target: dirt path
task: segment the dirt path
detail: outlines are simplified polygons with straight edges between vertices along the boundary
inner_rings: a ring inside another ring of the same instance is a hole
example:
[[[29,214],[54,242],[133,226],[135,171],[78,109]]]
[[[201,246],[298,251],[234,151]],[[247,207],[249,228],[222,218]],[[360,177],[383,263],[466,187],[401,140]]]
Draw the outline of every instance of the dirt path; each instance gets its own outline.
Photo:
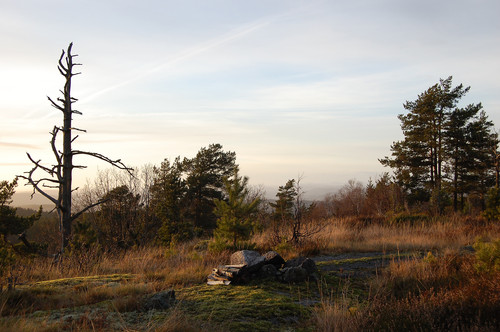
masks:
[[[423,254],[418,252],[404,253],[396,252],[370,252],[366,253],[346,253],[335,255],[313,257],[313,259],[321,271],[343,277],[365,278],[376,274],[379,269],[387,266],[394,261],[396,262],[411,259],[418,259],[424,256]]]

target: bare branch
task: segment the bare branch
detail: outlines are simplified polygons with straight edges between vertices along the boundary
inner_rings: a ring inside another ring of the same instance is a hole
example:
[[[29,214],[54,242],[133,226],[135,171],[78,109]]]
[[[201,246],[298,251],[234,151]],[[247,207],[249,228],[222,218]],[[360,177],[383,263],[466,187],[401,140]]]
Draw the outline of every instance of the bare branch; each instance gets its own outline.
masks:
[[[52,106],[57,109],[64,112],[64,108],[59,105],[55,102],[49,97],[47,95],[48,100],[50,101]]]
[[[42,184],[42,187],[47,188],[54,189],[58,189],[59,187],[59,185],[55,186],[57,185],[52,185]]]
[[[80,135],[76,135],[71,141],[72,142],[74,142],[79,136]]]
[[[82,132],[86,132],[84,133],[88,132],[86,130],[73,127],[71,128],[70,129],[70,130],[74,130]]]
[[[59,71],[61,74],[61,75],[65,76],[65,72],[64,74],[63,68],[62,70],[61,67],[57,66],[59,67],[57,67]]]
[[[71,151],[72,155],[88,155],[104,161],[120,169],[125,170],[131,175],[133,176],[132,172],[134,168],[130,168],[121,162],[121,159],[115,160],[110,159],[110,158],[98,153],[93,152],[89,152],[77,150],[75,150]]]
[[[40,168],[46,172],[52,175],[54,174],[54,171],[40,164],[40,162],[41,160],[36,161],[31,157],[29,153],[27,153],[27,155],[31,162],[37,166],[34,168]]]
[[[30,171],[25,173],[28,173],[28,176],[20,175],[17,177],[27,180],[29,184],[33,187],[33,192],[31,196],[33,197],[35,190],[51,201],[52,203],[56,205],[56,207],[59,207],[60,205],[59,201],[41,189],[39,188],[38,183],[35,182],[32,178],[32,176],[34,172],[37,168],[37,166],[36,166]]]
[[[94,207],[104,203],[110,200],[108,199],[102,199],[104,200],[99,200],[99,201],[88,206],[81,210],[77,213],[72,215],[71,219],[74,220],[76,219],[85,212]]]
[[[68,70],[64,65],[62,60],[63,60],[65,53],[64,49],[63,48],[61,55],[61,56],[58,62],[60,67],[61,67],[61,69],[65,71],[67,74]],[[70,46],[68,49],[69,52],[71,48],[71,43]],[[66,74],[63,74],[63,76],[66,76]]]
[[[51,170],[56,173],[58,178],[61,182],[62,176],[60,170],[62,163],[62,159],[61,155],[58,151],[56,145],[56,141],[57,133],[62,129],[58,128],[60,127],[54,126],[52,133],[51,146],[53,152],[55,156],[58,165],[54,165],[53,169]],[[55,172],[54,169],[58,169]]]

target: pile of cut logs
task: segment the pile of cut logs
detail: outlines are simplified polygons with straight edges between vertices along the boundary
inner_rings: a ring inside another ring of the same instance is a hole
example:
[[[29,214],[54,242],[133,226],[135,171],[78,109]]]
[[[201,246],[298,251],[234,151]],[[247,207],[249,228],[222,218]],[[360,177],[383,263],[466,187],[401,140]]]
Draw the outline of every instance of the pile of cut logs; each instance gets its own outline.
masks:
[[[303,282],[309,280],[317,280],[318,274],[318,270],[313,260],[303,257],[293,259],[286,262],[279,254],[273,251],[268,252],[261,256],[257,251],[246,250],[243,250],[232,253],[230,265],[222,265],[213,269],[211,274],[207,278],[207,285],[216,285],[243,284],[256,279],[272,279],[283,282],[290,283]]]
[[[207,285],[228,285],[232,283],[230,282],[237,281],[242,277],[244,273],[245,264],[238,264],[236,265],[222,265],[217,268],[213,268],[212,273],[208,276]]]

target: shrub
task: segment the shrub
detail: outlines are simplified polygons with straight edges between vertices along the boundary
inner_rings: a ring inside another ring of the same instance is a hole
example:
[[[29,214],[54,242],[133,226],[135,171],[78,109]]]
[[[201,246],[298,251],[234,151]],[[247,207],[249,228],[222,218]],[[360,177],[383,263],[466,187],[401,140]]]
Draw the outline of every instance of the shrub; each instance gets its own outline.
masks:
[[[404,212],[396,214],[389,219],[389,223],[391,226],[404,225],[413,225],[419,222],[425,223],[425,222],[429,221],[429,217],[427,215],[423,214],[411,214]]]
[[[476,268],[479,272],[483,272],[490,273],[496,271],[500,271],[500,239],[490,242],[485,242],[481,239],[478,239],[473,246],[476,251],[476,260],[477,258]]]
[[[486,201],[486,208],[484,212],[483,211],[483,216],[489,220],[499,220],[500,218],[500,188],[492,188],[488,193]]]
[[[3,240],[2,242],[0,238],[0,282],[1,280],[0,287],[0,291],[2,290],[5,283],[4,279],[11,268],[12,264],[14,264],[15,260],[15,255],[11,249],[4,245]],[[9,280],[7,283],[10,289],[11,285],[10,281]]]

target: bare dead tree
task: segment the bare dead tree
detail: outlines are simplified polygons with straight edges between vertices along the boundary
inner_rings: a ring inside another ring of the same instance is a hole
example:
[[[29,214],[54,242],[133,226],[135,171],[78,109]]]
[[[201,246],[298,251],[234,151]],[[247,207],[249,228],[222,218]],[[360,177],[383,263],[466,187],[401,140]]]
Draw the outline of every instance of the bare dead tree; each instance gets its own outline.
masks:
[[[54,204],[59,217],[59,224],[61,235],[61,255],[70,240],[72,222],[86,211],[104,202],[103,199],[81,208],[77,213],[72,213],[72,192],[77,189],[72,189],[72,171],[76,168],[81,169],[87,166],[73,165],[73,157],[79,155],[87,155],[104,161],[120,169],[131,172],[131,168],[126,167],[120,160],[113,160],[99,153],[76,150],[72,149],[72,144],[79,136],[72,136],[72,131],[87,132],[72,126],[72,118],[73,114],[83,115],[71,106],[78,100],[71,96],[71,85],[73,77],[82,73],[73,71],[75,66],[82,65],[72,61],[79,55],[71,54],[73,43],[69,43],[66,53],[63,49],[58,64],[58,69],[61,75],[65,77],[64,91],[60,91],[62,95],[55,101],[49,97],[48,98],[52,106],[63,113],[63,127],[54,126],[50,143],[56,161],[54,165],[48,167],[41,164],[41,160],[36,160],[27,152],[28,159],[33,163],[33,168],[19,177],[25,179],[33,188],[33,193],[38,192]],[[57,136],[61,131],[63,136],[63,149],[61,153],[56,144]],[[46,189],[58,189],[57,197],[50,196]],[[35,177],[35,172],[39,170],[46,172],[45,177]]]
[[[307,239],[320,232],[325,228],[325,219],[318,219],[314,220],[310,217],[311,211],[310,211],[315,205],[306,206],[303,197],[305,193],[302,188],[301,183],[304,175],[299,175],[294,186],[296,195],[295,195],[293,219],[291,221],[291,236],[289,241],[296,245],[300,245],[302,241]]]

